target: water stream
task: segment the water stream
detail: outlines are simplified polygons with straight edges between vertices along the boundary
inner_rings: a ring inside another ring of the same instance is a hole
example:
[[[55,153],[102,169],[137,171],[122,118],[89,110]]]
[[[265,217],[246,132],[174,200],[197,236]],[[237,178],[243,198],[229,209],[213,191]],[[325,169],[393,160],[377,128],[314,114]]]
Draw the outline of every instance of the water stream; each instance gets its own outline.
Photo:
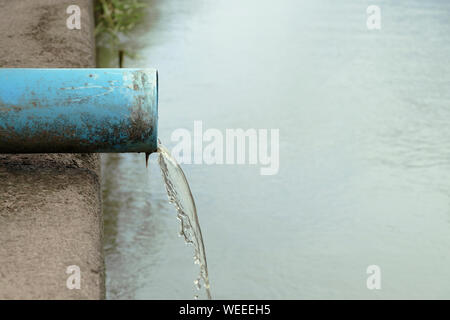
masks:
[[[194,263],[199,265],[200,269],[199,276],[194,282],[198,290],[204,287],[206,291],[207,298],[211,299],[210,287],[205,249],[201,230],[198,217],[194,199],[184,173],[179,165],[167,149],[160,143],[158,147],[159,158],[159,162],[162,174],[165,184],[169,200],[176,208],[181,226],[179,235],[184,238],[186,244],[194,246]]]

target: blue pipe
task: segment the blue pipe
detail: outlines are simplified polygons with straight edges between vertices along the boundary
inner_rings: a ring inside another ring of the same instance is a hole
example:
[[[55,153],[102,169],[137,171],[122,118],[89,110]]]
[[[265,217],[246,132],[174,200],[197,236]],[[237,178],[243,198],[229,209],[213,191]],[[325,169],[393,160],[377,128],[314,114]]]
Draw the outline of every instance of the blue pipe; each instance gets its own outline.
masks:
[[[151,153],[157,150],[158,84],[157,71],[152,69],[0,69],[0,153],[64,153],[113,152],[140,152]]]

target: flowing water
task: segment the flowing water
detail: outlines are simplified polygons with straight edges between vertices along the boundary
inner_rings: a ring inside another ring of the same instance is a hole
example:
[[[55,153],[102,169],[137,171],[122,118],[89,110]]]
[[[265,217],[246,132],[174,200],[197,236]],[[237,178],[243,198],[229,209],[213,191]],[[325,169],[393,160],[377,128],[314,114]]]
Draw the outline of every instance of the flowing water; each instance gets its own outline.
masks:
[[[175,207],[178,213],[177,216],[181,225],[180,234],[184,239],[186,244],[194,246],[194,263],[200,266],[200,272],[198,277],[194,282],[199,291],[202,287],[202,283],[206,291],[207,298],[211,299],[210,287],[205,248],[194,199],[187,181],[182,169],[166,148],[160,143],[158,148],[159,158],[159,162],[168,195],[169,200]]]
[[[192,132],[194,120],[202,120],[204,129],[215,128],[221,131],[230,128],[280,128],[280,169],[277,175],[261,176],[257,165],[181,165],[191,186],[201,218],[203,235],[208,251],[208,267],[216,299],[335,299],[450,298],[450,1],[444,0],[319,0],[150,0],[147,19],[127,41],[125,47],[136,52],[136,58],[125,57],[124,67],[153,67],[159,69],[159,136],[170,151],[177,143],[170,138],[175,129],[186,128]],[[102,157],[107,297],[113,299],[191,299],[199,266],[192,263],[192,251],[185,248],[176,235],[180,227],[160,176],[157,154],[151,155],[146,170],[143,155],[111,154]],[[381,7],[382,27],[381,31],[369,31],[366,26],[367,7],[374,4]],[[366,286],[368,265],[381,267],[382,290],[368,290]]]

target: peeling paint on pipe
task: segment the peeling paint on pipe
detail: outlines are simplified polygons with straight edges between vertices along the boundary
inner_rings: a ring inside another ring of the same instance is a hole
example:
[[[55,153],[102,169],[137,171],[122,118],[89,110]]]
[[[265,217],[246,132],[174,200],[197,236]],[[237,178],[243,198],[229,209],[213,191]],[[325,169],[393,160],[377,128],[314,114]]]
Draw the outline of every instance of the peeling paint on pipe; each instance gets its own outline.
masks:
[[[0,153],[76,153],[105,152],[142,152],[151,153],[157,150],[158,86],[157,71],[152,69],[0,69]]]

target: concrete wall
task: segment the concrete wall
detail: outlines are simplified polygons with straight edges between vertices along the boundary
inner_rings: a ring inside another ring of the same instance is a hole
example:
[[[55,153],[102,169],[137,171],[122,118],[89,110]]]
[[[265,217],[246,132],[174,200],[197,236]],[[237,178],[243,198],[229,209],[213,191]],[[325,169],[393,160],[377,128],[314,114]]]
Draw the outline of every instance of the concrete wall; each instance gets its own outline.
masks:
[[[104,264],[102,242],[103,229],[98,156],[89,154],[42,154],[38,155],[0,155],[0,299],[104,299]],[[91,0],[0,0],[0,68],[13,67],[95,67],[95,46],[93,34],[93,9]],[[75,3],[81,7],[81,30],[69,30],[66,26],[66,7]],[[68,290],[66,268],[71,265],[78,265],[81,270],[81,289]]]

